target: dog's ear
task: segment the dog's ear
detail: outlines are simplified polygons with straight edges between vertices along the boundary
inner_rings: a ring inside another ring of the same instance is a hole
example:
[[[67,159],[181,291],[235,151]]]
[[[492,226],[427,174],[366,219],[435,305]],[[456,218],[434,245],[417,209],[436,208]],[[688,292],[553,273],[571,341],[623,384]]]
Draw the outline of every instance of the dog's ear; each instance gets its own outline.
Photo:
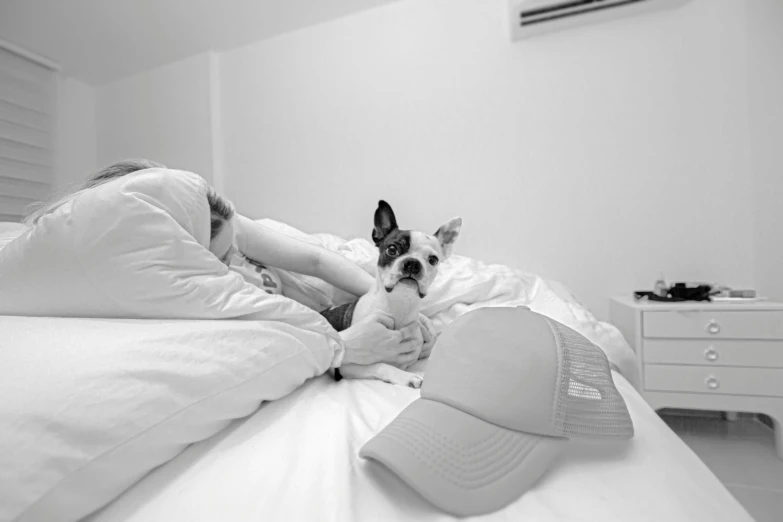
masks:
[[[372,233],[372,238],[376,246],[380,244],[383,239],[390,233],[398,228],[394,213],[390,205],[381,199],[378,204],[374,217],[374,227]]]
[[[451,254],[452,248],[458,237],[462,226],[462,220],[459,216],[450,220],[436,231],[435,236],[440,243],[445,257],[448,258]]]

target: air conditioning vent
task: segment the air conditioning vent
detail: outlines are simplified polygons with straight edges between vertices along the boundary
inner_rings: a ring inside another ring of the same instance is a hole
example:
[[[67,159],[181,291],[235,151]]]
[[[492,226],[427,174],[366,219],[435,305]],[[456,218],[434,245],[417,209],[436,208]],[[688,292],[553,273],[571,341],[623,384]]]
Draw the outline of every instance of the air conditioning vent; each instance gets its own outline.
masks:
[[[518,40],[536,35],[565,29],[579,25],[583,25],[640,14],[651,11],[676,8],[689,0],[509,0],[509,19],[511,26],[511,40]]]

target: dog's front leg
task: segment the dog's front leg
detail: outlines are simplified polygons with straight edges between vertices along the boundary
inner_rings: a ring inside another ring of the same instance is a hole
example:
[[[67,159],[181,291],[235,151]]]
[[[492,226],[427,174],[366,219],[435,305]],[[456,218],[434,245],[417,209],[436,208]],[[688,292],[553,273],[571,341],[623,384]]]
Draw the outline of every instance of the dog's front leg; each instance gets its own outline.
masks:
[[[374,363],[376,364],[364,365],[348,364],[340,367],[340,374],[343,378],[352,379],[377,379],[392,384],[407,386],[414,388],[420,388],[424,379],[416,374],[402,370],[385,363]]]

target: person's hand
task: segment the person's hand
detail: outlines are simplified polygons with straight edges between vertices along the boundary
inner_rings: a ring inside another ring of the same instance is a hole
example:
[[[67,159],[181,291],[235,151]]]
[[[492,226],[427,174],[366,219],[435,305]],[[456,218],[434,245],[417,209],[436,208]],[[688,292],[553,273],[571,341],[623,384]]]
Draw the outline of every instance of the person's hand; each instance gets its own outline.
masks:
[[[342,364],[358,364],[365,365],[382,362],[406,368],[420,357],[423,340],[418,322],[414,322],[398,331],[392,330],[394,323],[393,319],[380,313],[375,313],[340,333],[345,345],[345,353]]]
[[[420,329],[423,339],[423,345],[419,357],[421,359],[428,358],[438,336],[434,326],[429,318],[422,314],[419,314],[419,321]]]

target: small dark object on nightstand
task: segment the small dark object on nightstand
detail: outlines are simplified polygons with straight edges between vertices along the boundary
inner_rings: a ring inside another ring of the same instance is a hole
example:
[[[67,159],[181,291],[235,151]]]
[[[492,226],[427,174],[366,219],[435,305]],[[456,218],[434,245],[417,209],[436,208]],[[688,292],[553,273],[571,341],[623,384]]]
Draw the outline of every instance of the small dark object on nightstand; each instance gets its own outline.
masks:
[[[676,283],[669,288],[666,297],[657,295],[653,292],[643,291],[635,291],[634,294],[635,299],[639,299],[646,298],[652,301],[672,302],[695,301],[711,301],[711,296],[713,289],[712,285],[700,284]]]

